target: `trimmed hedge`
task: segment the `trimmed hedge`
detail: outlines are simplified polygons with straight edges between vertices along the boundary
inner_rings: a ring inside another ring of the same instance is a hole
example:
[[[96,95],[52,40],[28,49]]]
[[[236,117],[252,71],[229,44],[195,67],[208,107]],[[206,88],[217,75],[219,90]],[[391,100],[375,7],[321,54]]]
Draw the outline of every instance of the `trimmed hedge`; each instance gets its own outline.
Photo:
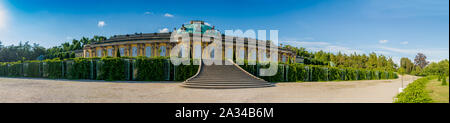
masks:
[[[0,63],[0,76],[15,77],[39,77],[57,79],[85,79],[108,80],[126,80],[149,81],[183,81],[194,75],[198,70],[198,65],[180,65],[176,66],[172,65],[168,57],[156,57],[152,58],[140,57],[135,58],[125,57],[116,58],[110,57],[106,57],[102,58],[77,58],[65,60],[55,59],[51,60],[19,62]],[[390,79],[399,78],[394,72],[348,68],[341,68],[316,65],[292,64],[279,64],[277,74],[273,76],[260,76],[258,71],[262,68],[268,68],[270,64],[260,65],[262,64],[253,65],[249,65],[246,60],[243,65],[239,65],[244,69],[250,73],[267,81],[274,82],[318,81],[334,81],[357,80],[367,80]]]
[[[429,77],[424,77],[416,80],[405,88],[403,92],[398,94],[397,97],[398,99],[393,103],[431,103],[432,101],[431,97],[428,94],[425,89],[425,86],[430,80],[436,78],[433,76],[427,76]]]
[[[185,65],[181,64],[177,66],[173,66],[175,67],[174,73],[175,71],[174,76],[175,77],[174,80],[177,81],[183,81],[193,76],[197,73],[199,66],[197,65]],[[191,60],[191,63],[193,63],[193,60]]]
[[[97,62],[93,60],[88,58],[76,58],[72,60],[74,61],[66,61],[66,63],[68,71],[67,78],[70,79],[96,79],[93,73],[96,63]]]
[[[317,65],[291,64],[284,64],[280,63],[278,67],[278,71],[276,75],[268,77],[264,76],[260,76],[258,72],[258,68],[267,68],[269,65],[248,65],[248,62],[244,62],[244,65],[239,65],[248,72],[267,81],[274,82],[286,82],[309,81],[338,81],[361,80],[370,80],[391,79],[395,79],[399,77],[395,72],[391,71],[372,70],[349,68],[345,68],[333,67]]]
[[[185,65],[175,66],[170,63],[170,59],[167,57],[157,57],[153,58],[139,57],[136,58],[126,57],[115,58],[111,57],[104,57],[102,58],[76,58],[64,60],[56,59],[40,61],[14,62],[0,63],[0,76],[9,77],[29,77],[59,79],[85,79],[106,80],[110,81],[115,80],[126,80],[149,81],[183,81],[192,76],[198,71],[198,65]]]
[[[137,80],[144,81],[158,81],[169,80],[166,78],[169,78],[170,74],[168,72],[170,68],[170,60],[164,57],[149,58],[143,57],[139,57],[136,59],[137,75]]]

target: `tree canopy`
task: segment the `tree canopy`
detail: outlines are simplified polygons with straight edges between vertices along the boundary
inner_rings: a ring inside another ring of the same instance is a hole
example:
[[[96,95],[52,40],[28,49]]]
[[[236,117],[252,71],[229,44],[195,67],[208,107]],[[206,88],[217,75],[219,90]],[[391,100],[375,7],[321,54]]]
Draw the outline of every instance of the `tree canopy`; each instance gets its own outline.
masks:
[[[383,55],[378,55],[375,53],[371,53],[367,55],[365,54],[359,54],[355,53],[351,54],[346,54],[339,52],[336,54],[331,53],[322,51],[323,50],[316,52],[310,52],[308,51],[304,48],[299,48],[288,45],[286,45],[283,47],[291,50],[297,53],[297,56],[303,57],[305,60],[305,64],[322,65],[327,65],[341,67],[365,68],[372,69],[376,69],[385,70],[389,71],[394,70],[398,67],[392,59],[391,57],[387,57]],[[308,61],[316,61],[314,62],[306,62]]]
[[[7,46],[3,46],[1,40],[0,43],[0,62],[11,62],[27,60],[36,60],[49,59],[58,58],[62,59],[67,58],[72,58],[76,57],[74,51],[78,50],[82,50],[84,46],[91,43],[103,41],[107,39],[106,37],[102,36],[95,36],[92,38],[82,37],[80,40],[74,39],[70,42],[66,42],[61,44],[61,45],[50,48],[45,48],[35,43],[31,46],[28,41],[24,43],[20,42],[17,46],[13,45]]]

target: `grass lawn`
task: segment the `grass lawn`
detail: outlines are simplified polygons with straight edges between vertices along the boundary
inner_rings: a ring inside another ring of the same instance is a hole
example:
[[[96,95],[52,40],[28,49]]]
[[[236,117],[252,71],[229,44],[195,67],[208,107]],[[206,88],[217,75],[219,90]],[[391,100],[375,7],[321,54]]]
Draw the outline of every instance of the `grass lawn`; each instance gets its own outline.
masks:
[[[447,86],[442,86],[441,83],[441,81],[437,81],[437,79],[433,80],[427,83],[426,88],[426,89],[429,93],[430,97],[432,98],[433,102],[438,103],[449,103],[449,84],[447,80]]]

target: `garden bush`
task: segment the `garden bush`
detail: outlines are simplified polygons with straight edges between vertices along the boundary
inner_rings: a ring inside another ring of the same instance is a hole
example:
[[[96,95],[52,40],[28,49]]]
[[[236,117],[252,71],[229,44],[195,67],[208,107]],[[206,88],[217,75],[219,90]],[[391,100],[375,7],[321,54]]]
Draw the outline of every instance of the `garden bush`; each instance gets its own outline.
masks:
[[[274,76],[267,77],[258,75],[257,68],[268,68],[268,65],[248,65],[248,62],[244,62],[244,65],[240,65],[243,69],[250,73],[267,81],[274,82],[283,82],[287,81],[291,82],[302,81],[336,81],[359,80],[368,80],[391,79],[395,79],[399,77],[395,72],[391,71],[373,70],[362,69],[348,68],[334,67],[319,65],[308,65],[295,63],[286,65],[280,63],[277,74]],[[286,77],[285,73],[287,75],[287,79]]]
[[[41,62],[37,61],[29,61],[31,62],[27,62],[23,63],[24,75],[22,76],[27,77],[41,77]]]
[[[99,73],[98,77],[100,77],[97,79],[110,81],[117,80],[126,80],[126,75],[125,70],[126,68],[124,59],[120,58],[104,57],[105,58],[101,58]]]
[[[432,100],[428,94],[425,89],[425,85],[434,77],[430,76],[428,77],[424,77],[416,80],[412,83],[407,86],[401,94],[400,92],[397,96],[398,99],[394,102],[397,103],[431,103],[432,101]]]
[[[70,79],[94,79],[93,73],[94,73],[95,68],[93,60],[97,60],[96,59],[84,58],[76,58],[67,63],[67,72],[68,70],[67,78]]]
[[[67,79],[86,79],[109,80],[126,80],[149,81],[164,81],[166,80],[183,81],[195,75],[198,70],[199,65],[181,65],[175,66],[170,63],[170,59],[167,57],[155,57],[151,58],[143,57],[120,57],[118,58],[108,57],[102,58],[78,58],[62,60],[58,59],[54,59],[41,61],[14,62],[4,63],[0,63],[0,76],[15,77],[40,77],[56,79],[60,78]],[[267,81],[273,82],[298,81],[332,81],[355,80],[366,80],[389,79],[394,79],[399,77],[394,71],[371,70],[349,68],[333,67],[321,65],[289,64],[279,64],[277,74],[273,76],[260,76],[259,70],[262,68],[268,68],[271,64],[263,64],[249,65],[248,61],[244,61],[244,65],[239,65],[245,70],[250,73]]]
[[[171,65],[170,61],[168,58],[164,57],[147,58],[145,57],[138,57],[136,60],[137,76],[137,80],[144,81],[162,81],[167,80],[168,77],[169,79],[170,74],[167,73],[170,71]]]
[[[181,64],[177,66],[174,66],[175,71],[174,80],[177,81],[183,81],[193,76],[197,73],[198,69],[199,66],[197,65],[185,65]],[[191,60],[191,63],[193,63],[193,60]]]
[[[53,79],[59,79],[64,78],[63,73],[64,68],[63,68],[65,63],[63,62],[65,61],[57,59],[53,59],[51,60],[47,60],[43,61],[45,62],[43,70],[44,77],[50,78]]]

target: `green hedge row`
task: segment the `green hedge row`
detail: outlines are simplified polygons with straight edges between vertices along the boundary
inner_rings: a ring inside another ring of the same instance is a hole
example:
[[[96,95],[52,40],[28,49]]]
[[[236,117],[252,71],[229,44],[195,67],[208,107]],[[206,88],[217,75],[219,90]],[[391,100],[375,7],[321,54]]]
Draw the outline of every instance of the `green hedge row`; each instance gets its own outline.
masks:
[[[58,79],[83,79],[106,80],[126,80],[149,81],[182,81],[194,75],[198,69],[198,65],[187,65],[173,66],[167,57],[145,58],[147,57],[127,58],[128,57],[120,58],[105,57],[103,58],[77,58],[66,60],[53,59],[53,60],[36,61],[18,62],[0,63],[0,76],[9,77],[32,77]]]
[[[286,82],[309,81],[337,81],[360,80],[370,80],[391,79],[395,79],[399,77],[395,72],[391,71],[373,70],[360,69],[350,68],[342,68],[325,66],[315,65],[293,64],[279,64],[277,74],[274,76],[260,76],[258,72],[259,68],[268,68],[269,65],[248,65],[247,61],[243,65],[239,65],[248,72],[263,79],[267,81],[274,82]]]
[[[397,97],[398,99],[393,103],[431,103],[432,101],[431,97],[428,94],[425,89],[425,86],[430,80],[436,78],[433,76],[427,76],[429,77],[424,77],[416,80],[412,83],[409,84],[403,91],[403,92],[398,94]]]

